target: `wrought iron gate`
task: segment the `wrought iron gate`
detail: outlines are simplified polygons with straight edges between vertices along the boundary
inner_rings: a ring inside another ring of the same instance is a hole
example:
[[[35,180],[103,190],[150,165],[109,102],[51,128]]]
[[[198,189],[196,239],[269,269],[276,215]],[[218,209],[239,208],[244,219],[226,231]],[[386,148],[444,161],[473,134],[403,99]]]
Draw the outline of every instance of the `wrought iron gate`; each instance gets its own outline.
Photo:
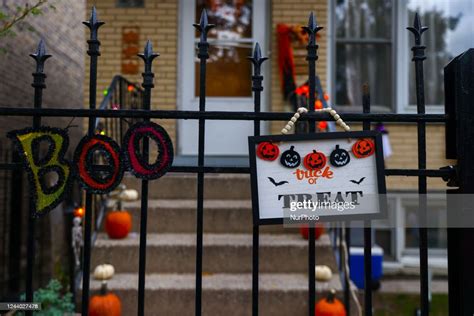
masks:
[[[0,115],[33,117],[33,127],[40,127],[42,117],[88,117],[88,134],[93,135],[96,130],[98,119],[126,119],[148,120],[152,119],[195,120],[199,122],[197,166],[172,166],[171,172],[197,173],[197,228],[195,314],[201,316],[202,280],[204,196],[204,176],[209,173],[249,173],[249,167],[205,166],[205,129],[207,120],[245,120],[254,122],[254,135],[260,135],[260,121],[287,121],[293,113],[279,112],[261,112],[261,97],[263,86],[262,64],[267,58],[263,56],[257,43],[253,55],[249,58],[253,65],[252,87],[255,107],[253,112],[236,112],[206,111],[206,61],[209,57],[208,51],[207,32],[212,28],[204,11],[198,24],[194,24],[200,35],[197,56],[200,60],[199,93],[199,111],[151,110],[151,90],[154,86],[153,79],[152,62],[158,55],[153,51],[151,43],[147,42],[143,53],[139,55],[144,60],[143,84],[143,100],[141,109],[126,109],[96,108],[98,59],[100,55],[99,27],[104,23],[98,20],[94,8],[90,19],[84,23],[90,30],[89,48],[87,52],[90,57],[89,109],[42,109],[42,92],[45,86],[44,64],[48,56],[41,42],[36,53],[31,55],[36,61],[36,70],[33,74],[35,95],[33,108],[0,108]],[[413,59],[415,66],[415,78],[417,106],[417,114],[375,114],[370,112],[370,95],[368,89],[363,92],[363,113],[343,113],[344,121],[362,122],[364,130],[369,130],[371,122],[417,123],[418,157],[418,169],[385,169],[385,176],[406,176],[418,178],[419,206],[426,217],[427,177],[439,177],[453,180],[455,175],[454,168],[432,170],[426,169],[426,123],[448,123],[447,136],[456,138],[459,144],[464,138],[474,134],[472,128],[463,130],[470,135],[459,135],[459,122],[462,118],[455,115],[460,108],[473,120],[474,110],[468,107],[470,102],[464,95],[461,101],[447,97],[447,114],[425,114],[423,64],[425,47],[421,39],[424,29],[417,15],[413,27],[407,28],[414,34]],[[305,29],[309,36],[307,51],[310,113],[301,120],[309,121],[309,132],[315,132],[315,121],[331,119],[328,113],[314,113],[316,64],[318,47],[315,34],[321,29],[312,13]],[[144,315],[146,251],[147,236],[148,180],[142,180],[138,293],[138,315]],[[91,236],[93,232],[93,194],[86,193],[86,201],[82,288],[82,314],[86,315],[88,310],[91,251]],[[429,315],[428,252],[427,228],[419,228],[420,239],[421,315]],[[315,230],[312,226],[309,230],[308,253],[308,314],[313,316],[316,296],[315,285]],[[28,223],[26,301],[32,301],[33,290],[32,285],[34,260],[35,256],[34,237],[37,220],[31,216]],[[259,226],[253,225],[253,315],[258,315],[259,237]],[[472,276],[465,268],[456,273],[456,280],[450,278],[450,289],[455,293],[468,289],[458,303],[467,308],[462,311],[452,307],[452,315],[465,315],[468,308],[472,315],[472,303],[467,300],[467,294],[472,294],[471,288],[463,287],[459,284],[461,277]],[[365,284],[371,284],[371,228],[364,228],[364,250]],[[470,65],[466,71],[456,65],[456,76],[452,75],[453,81],[449,82],[448,92],[454,90],[461,94],[458,79],[472,73],[474,54],[472,50],[463,58],[470,60]],[[372,315],[372,295],[370,286],[366,286],[365,299],[365,315]],[[349,275],[343,275],[345,290],[345,303],[349,310]],[[0,169],[22,169],[19,163],[1,163]],[[450,268],[459,264],[459,258],[451,257]],[[451,158],[464,159],[451,149]],[[473,174],[473,168],[464,167],[465,174]],[[148,141],[144,141],[144,154],[148,155]],[[472,158],[472,149],[463,152],[468,158]],[[473,236],[472,230],[465,230],[463,236]],[[469,193],[474,183],[464,183]],[[472,99],[474,91],[471,84],[468,94]],[[468,241],[464,241],[461,246],[469,250]],[[349,235],[346,231],[346,243],[350,244]],[[459,106],[449,102],[461,102]],[[452,232],[450,237],[460,232]]]

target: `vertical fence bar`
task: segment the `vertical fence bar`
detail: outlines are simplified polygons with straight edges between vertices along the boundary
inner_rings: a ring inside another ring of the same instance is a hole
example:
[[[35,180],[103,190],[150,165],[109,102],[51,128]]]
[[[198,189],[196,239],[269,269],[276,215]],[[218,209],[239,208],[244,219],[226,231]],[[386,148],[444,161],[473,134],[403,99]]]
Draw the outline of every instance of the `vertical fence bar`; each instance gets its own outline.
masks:
[[[364,276],[365,280],[364,284],[365,296],[364,294],[365,306],[365,316],[372,316],[372,235],[371,222],[368,220],[364,222]],[[362,97],[363,113],[370,113],[371,108],[369,86],[367,83],[363,85],[363,95]],[[363,130],[370,130],[370,121],[363,121]]]
[[[427,189],[427,180],[426,176],[418,176],[419,205],[419,233],[420,269],[420,292],[421,316],[427,316],[429,313],[429,287],[428,264],[428,242],[426,224],[426,215],[427,201],[426,197]],[[425,114],[424,83],[423,66],[423,62],[426,58],[424,51],[426,47],[421,44],[421,35],[429,28],[421,26],[421,22],[418,14],[415,14],[413,27],[406,28],[414,35],[415,44],[412,48],[413,56],[412,60],[415,64],[416,88],[417,110],[417,114]],[[418,169],[426,169],[426,122],[417,122],[418,148]]]
[[[100,55],[99,46],[100,48],[100,42],[98,39],[98,29],[105,23],[98,20],[95,7],[93,7],[90,19],[82,23],[90,29],[90,39],[87,41],[88,45],[88,49],[87,53],[90,57],[89,96],[89,109],[96,109],[97,79],[97,62]],[[83,262],[83,274],[82,297],[82,316],[88,316],[89,298],[90,276],[91,236],[92,215],[93,207],[93,195],[86,192],[85,205],[85,219],[84,224],[85,228],[84,235]],[[96,118],[91,116],[88,122],[88,135],[94,135]]]
[[[257,316],[259,311],[259,238],[259,226],[257,223],[253,223],[252,262],[252,315]],[[252,78],[252,90],[254,93],[254,109],[255,113],[261,113],[261,94],[263,90],[262,82],[264,77],[261,74],[261,66],[264,61],[268,59],[267,57],[262,57],[260,46],[256,43],[253,56],[248,58],[253,64],[254,72]],[[254,122],[254,136],[260,136],[260,120],[255,119]]]
[[[351,311],[350,288],[350,271],[346,268],[348,267],[344,267],[345,270],[344,275],[344,303],[346,310],[347,316],[351,316],[350,309]],[[344,229],[345,241],[346,247],[345,260],[349,261],[350,254],[350,250],[351,240],[350,235],[351,231],[350,226],[350,222],[346,222],[346,226]],[[345,266],[345,261],[344,264]]]
[[[29,55],[36,61],[36,70],[33,74],[33,81],[32,86],[34,89],[34,108],[39,110],[42,106],[42,97],[43,91],[46,87],[45,82],[46,75],[44,73],[44,63],[51,55],[47,55],[43,39],[40,41],[36,52]],[[36,219],[32,208],[30,211],[28,218],[27,245],[27,262],[26,285],[26,302],[33,302],[33,281],[34,261],[36,253],[35,241],[36,227],[35,223]],[[33,128],[39,128],[41,124],[41,116],[33,116]],[[32,315],[32,311],[26,311],[26,315]]]
[[[317,51],[319,46],[316,42],[316,38],[317,32],[323,28],[323,27],[318,26],[313,12],[311,12],[308,21],[308,25],[303,27],[309,36],[307,48],[308,74],[309,91],[308,106],[309,112],[314,111],[315,107],[315,94],[316,72],[316,62],[318,58]],[[308,301],[308,312],[310,316],[314,315],[316,295],[315,270],[315,229],[314,224],[310,223],[309,226],[308,249]],[[309,121],[309,133],[314,133],[316,129],[314,121]]]
[[[143,178],[141,185],[141,198],[140,233],[139,258],[138,298],[138,315],[143,316],[145,311],[145,280],[146,268],[147,222],[148,200],[148,195],[149,181]],[[153,81],[154,75],[152,71],[152,61],[160,55],[154,52],[150,41],[147,41],[143,54],[139,54],[137,55],[143,59],[145,66],[144,72],[142,74],[143,80],[142,87],[144,88],[143,109],[146,110],[150,110],[151,98],[151,90],[154,86]],[[148,137],[143,137],[143,158],[147,164],[149,160],[149,141]],[[145,121],[149,121],[149,118],[145,118]]]
[[[197,239],[196,252],[195,309],[195,315],[199,316],[202,312],[201,304],[202,302],[202,267],[203,245],[203,212],[204,190],[204,173],[201,169],[197,175],[197,214],[196,229]],[[205,9],[203,9],[201,15],[199,24],[192,24],[200,33],[200,40],[198,44],[198,57],[200,61],[199,94],[199,112],[204,114],[206,106],[206,63],[209,56],[208,52],[209,48],[209,44],[207,41],[207,33],[214,25],[208,23],[208,17]],[[198,124],[198,167],[204,167],[205,141],[205,119],[199,117]]]

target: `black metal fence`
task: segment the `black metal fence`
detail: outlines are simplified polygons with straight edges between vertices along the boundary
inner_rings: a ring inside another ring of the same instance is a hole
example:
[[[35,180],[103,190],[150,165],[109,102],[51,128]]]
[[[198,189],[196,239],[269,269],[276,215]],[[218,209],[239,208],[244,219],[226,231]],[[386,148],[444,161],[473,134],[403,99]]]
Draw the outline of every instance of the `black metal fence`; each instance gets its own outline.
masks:
[[[253,65],[252,88],[254,95],[254,112],[238,112],[206,111],[206,61],[209,57],[209,44],[207,40],[207,33],[213,26],[208,23],[206,12],[203,12],[199,23],[194,25],[200,34],[197,56],[200,62],[199,91],[199,107],[198,111],[160,110],[151,110],[151,90],[154,86],[153,79],[152,62],[159,55],[153,52],[151,43],[147,42],[144,52],[139,56],[144,60],[143,84],[143,98],[137,95],[135,100],[129,100],[128,105],[137,102],[137,107],[124,108],[122,104],[114,106],[114,95],[123,93],[126,82],[121,79],[114,79],[113,85],[122,86],[107,90],[110,95],[99,108],[96,107],[97,89],[97,63],[100,53],[99,28],[103,23],[98,20],[94,8],[90,20],[83,23],[90,29],[89,48],[87,52],[90,57],[89,109],[41,109],[42,91],[45,87],[44,61],[49,57],[41,44],[36,54],[32,55],[37,63],[33,86],[35,90],[34,108],[0,108],[0,115],[34,117],[33,126],[38,128],[41,124],[41,117],[89,117],[88,134],[93,136],[100,128],[117,131],[120,136],[125,120],[178,119],[198,120],[198,161],[196,166],[172,166],[171,172],[185,172],[197,174],[197,225],[195,314],[201,316],[202,280],[204,197],[204,178],[206,173],[250,173],[249,167],[205,166],[205,129],[207,120],[249,120],[254,122],[254,135],[260,135],[260,121],[287,121],[294,113],[272,112],[261,112],[261,96],[263,89],[262,63],[268,58],[263,56],[257,43],[253,55],[249,58]],[[415,78],[417,102],[417,114],[380,114],[370,113],[370,95],[368,89],[364,90],[363,105],[363,113],[347,113],[343,115],[345,121],[362,122],[364,130],[369,130],[371,122],[383,122],[416,123],[418,127],[418,169],[385,169],[385,176],[409,176],[418,178],[419,205],[423,215],[426,210],[426,200],[423,195],[427,190],[427,177],[438,177],[449,179],[454,176],[453,169],[432,170],[426,169],[426,123],[443,123],[453,118],[445,114],[425,114],[423,66],[425,46],[422,45],[421,37],[424,30],[417,15],[414,24],[409,30],[414,34],[415,44],[412,49],[415,66]],[[332,119],[327,113],[314,112],[316,63],[318,46],[316,42],[316,34],[321,28],[311,13],[308,25],[304,28],[309,36],[307,50],[309,93],[308,107],[310,111],[302,120],[309,122],[308,132],[315,132],[315,121]],[[145,282],[148,200],[148,180],[142,180],[138,293],[138,315],[145,315]],[[89,285],[93,227],[93,194],[86,193],[85,203],[86,207],[84,240],[82,296],[82,314],[87,315],[89,300]],[[429,315],[428,250],[426,228],[419,228],[421,315]],[[310,226],[308,244],[308,314],[313,316],[316,296],[314,267],[316,254],[315,249],[315,228]],[[31,217],[28,223],[26,297],[27,301],[31,301],[33,291],[32,284],[34,260],[35,256],[34,235],[37,220]],[[259,237],[259,226],[255,224],[253,228],[253,315],[258,315]],[[371,228],[364,228],[364,252],[365,284],[371,284],[371,249],[372,241]],[[365,315],[372,315],[372,294],[370,285],[365,288]],[[15,162],[0,165],[1,169],[20,169],[21,165]],[[344,274],[345,302],[349,304],[347,293],[349,285],[349,276]],[[148,156],[148,142],[145,137],[144,146],[144,157]],[[350,245],[349,234],[346,230],[346,243]],[[141,89],[135,86],[137,93],[141,93]],[[337,233],[342,237],[342,230]]]

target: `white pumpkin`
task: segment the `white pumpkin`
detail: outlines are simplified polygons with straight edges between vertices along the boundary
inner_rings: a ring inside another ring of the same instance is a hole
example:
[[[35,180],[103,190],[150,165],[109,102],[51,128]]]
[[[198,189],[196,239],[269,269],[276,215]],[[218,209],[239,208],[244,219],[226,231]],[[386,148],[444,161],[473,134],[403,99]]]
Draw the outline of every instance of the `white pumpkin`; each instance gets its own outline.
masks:
[[[133,189],[127,189],[122,191],[121,191],[118,196],[118,199],[124,201],[134,201],[138,199],[138,191]]]
[[[96,280],[101,280],[103,281],[108,280],[112,278],[115,272],[113,265],[109,264],[102,264],[97,266],[96,267],[93,274],[93,275]]]
[[[317,281],[328,282],[332,277],[332,272],[330,268],[328,266],[324,265],[316,265],[315,268],[315,278]]]

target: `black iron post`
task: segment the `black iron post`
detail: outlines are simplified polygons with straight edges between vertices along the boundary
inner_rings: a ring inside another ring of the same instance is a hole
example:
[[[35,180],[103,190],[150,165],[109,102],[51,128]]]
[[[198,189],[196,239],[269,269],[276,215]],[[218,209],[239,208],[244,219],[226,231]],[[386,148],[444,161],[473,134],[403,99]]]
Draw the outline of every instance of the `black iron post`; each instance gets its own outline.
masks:
[[[257,316],[259,311],[259,273],[259,225],[255,223],[253,224],[252,261],[252,315]],[[248,58],[252,62],[254,71],[252,78],[252,90],[254,93],[254,109],[255,113],[261,113],[261,94],[263,90],[262,82],[264,77],[261,74],[261,66],[264,61],[268,59],[267,57],[262,57],[260,45],[256,43],[253,56]],[[260,120],[254,120],[254,136],[260,136]]]
[[[90,57],[89,94],[89,108],[92,110],[96,109],[97,79],[97,62],[100,55],[99,46],[100,48],[100,42],[98,39],[98,29],[105,23],[98,20],[95,7],[93,7],[90,19],[82,23],[90,29],[90,39],[87,41],[88,45],[88,49],[87,53]],[[82,305],[82,316],[88,316],[89,299],[90,277],[91,242],[92,213],[93,211],[93,194],[86,192],[85,207],[85,218],[84,225],[85,229],[84,234],[83,263]],[[88,129],[88,135],[94,135],[96,118],[95,116],[89,116]]]
[[[426,196],[427,190],[427,176],[418,176],[418,182],[419,204],[419,240],[420,262],[420,290],[421,316],[427,316],[429,313],[429,286],[428,263],[428,241],[426,223],[427,200]],[[416,88],[417,114],[425,114],[424,81],[423,66],[423,62],[426,58],[425,53],[425,46],[421,45],[421,35],[429,28],[421,26],[421,22],[418,14],[415,14],[413,27],[406,28],[413,33],[415,44],[412,48],[413,56],[412,60],[415,64]],[[425,122],[417,122],[418,154],[418,169],[426,169],[426,126]]]
[[[317,32],[323,28],[323,27],[318,26],[313,12],[311,12],[308,21],[308,25],[302,28],[308,33],[307,55],[306,59],[308,62],[308,73],[309,95],[307,108],[309,112],[314,112],[315,108],[315,94],[316,72],[316,60],[318,59],[317,50],[319,46],[316,42],[316,38]],[[314,315],[316,295],[315,270],[316,257],[315,250],[315,229],[314,224],[309,224],[308,251],[308,298],[308,312],[310,316]],[[315,120],[309,120],[309,133],[313,133],[316,131]]]
[[[138,315],[143,316],[145,313],[145,286],[146,264],[147,227],[148,195],[149,181],[143,178],[141,185],[141,205],[140,228],[139,264],[138,295]],[[143,109],[149,112],[151,101],[151,90],[154,86],[153,81],[154,75],[152,71],[152,61],[160,55],[153,52],[151,41],[147,41],[143,54],[137,55],[143,59],[145,66],[144,72],[142,74],[143,80],[142,87],[144,88],[143,103]],[[148,137],[143,137],[143,158],[147,164],[149,160],[149,141]],[[145,121],[149,121],[149,118],[145,118]]]
[[[364,310],[366,316],[372,316],[372,235],[371,222],[368,220],[364,222],[364,290]],[[370,113],[371,105],[369,85],[366,83],[363,87],[362,106],[363,104],[363,113],[366,114]],[[363,130],[370,130],[370,121],[363,121]]]
[[[474,194],[474,170],[472,162],[474,158],[474,108],[473,104],[474,96],[474,49],[471,48],[454,59],[445,67],[445,79],[446,107],[454,116],[447,132],[451,137],[447,140],[456,144],[452,152],[446,153],[448,159],[457,158],[457,182],[459,189],[448,190],[448,218],[455,217],[454,222],[458,223],[463,220],[458,216],[471,216],[473,206],[463,202],[471,199],[461,200],[455,195],[462,194]],[[474,274],[472,269],[474,265],[474,228],[470,227],[463,228],[448,228],[448,274],[449,296],[449,316],[470,316],[474,314],[474,302],[473,298],[474,288]]]
[[[196,272],[195,313],[197,316],[201,315],[202,311],[201,305],[202,301],[202,267],[203,245],[203,211],[204,189],[204,172],[200,171],[197,174],[197,223],[196,232],[197,236],[196,255]],[[198,44],[198,57],[200,61],[199,94],[199,112],[204,114],[206,105],[206,63],[209,56],[209,44],[207,41],[207,32],[215,26],[208,23],[208,17],[205,9],[202,10],[199,24],[192,24],[200,32],[200,40]],[[205,141],[205,119],[199,117],[198,124],[198,167],[204,167]]]
[[[42,105],[42,97],[43,91],[46,87],[45,82],[46,75],[44,72],[44,62],[52,56],[46,53],[44,41],[40,40],[38,47],[36,52],[29,55],[36,61],[36,70],[33,74],[34,79],[32,85],[34,89],[34,109],[41,109]],[[27,242],[27,262],[26,285],[26,302],[33,302],[33,279],[34,261],[36,253],[35,241],[36,227],[35,223],[36,221],[33,210],[31,208],[28,221]],[[33,116],[33,128],[39,128],[41,124],[41,116]],[[32,311],[26,311],[27,316],[32,315]]]

